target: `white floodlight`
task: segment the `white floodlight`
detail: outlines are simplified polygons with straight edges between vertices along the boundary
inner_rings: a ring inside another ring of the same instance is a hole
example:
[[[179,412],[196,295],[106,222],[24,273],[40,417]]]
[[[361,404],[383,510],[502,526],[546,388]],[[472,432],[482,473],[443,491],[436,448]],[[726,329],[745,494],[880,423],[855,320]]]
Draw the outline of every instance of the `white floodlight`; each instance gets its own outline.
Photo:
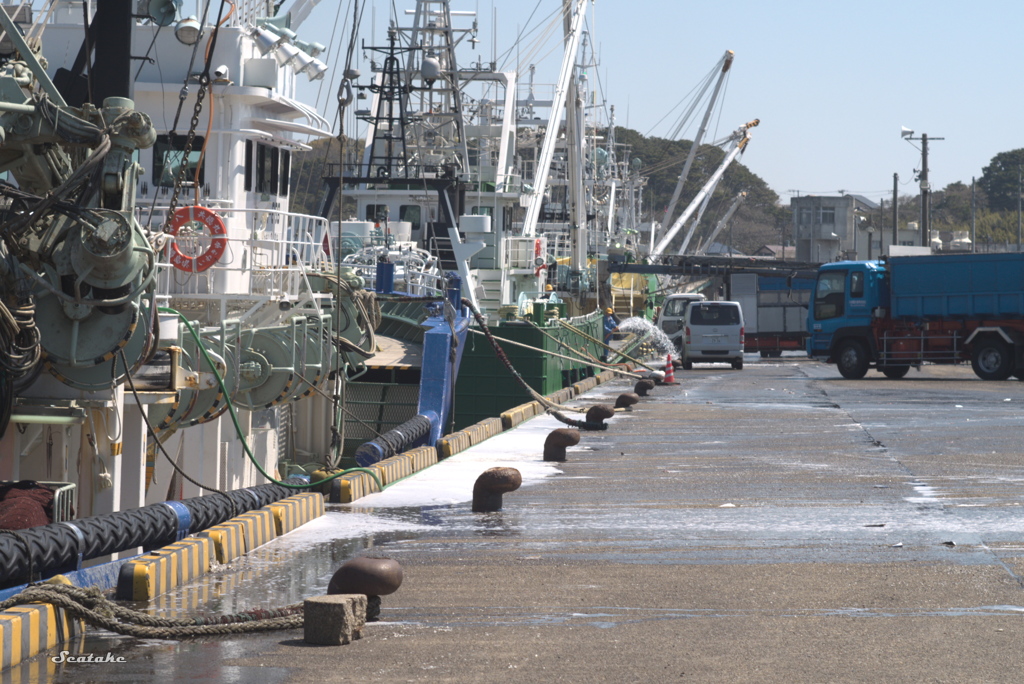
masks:
[[[297,59],[301,52],[298,48],[288,43],[281,43],[278,47],[274,55],[278,62],[279,66],[283,67],[290,64]]]
[[[199,39],[201,31],[201,26],[195,15],[191,15],[186,18],[178,22],[175,28],[175,36],[182,44],[189,45],[194,45]]]
[[[329,67],[325,63],[318,59],[314,58],[312,64],[306,69],[306,73],[310,81],[320,80],[324,78],[325,74]]]
[[[254,41],[260,53],[265,56],[275,50],[284,43],[285,38],[266,28],[257,27],[251,31],[250,36]]]

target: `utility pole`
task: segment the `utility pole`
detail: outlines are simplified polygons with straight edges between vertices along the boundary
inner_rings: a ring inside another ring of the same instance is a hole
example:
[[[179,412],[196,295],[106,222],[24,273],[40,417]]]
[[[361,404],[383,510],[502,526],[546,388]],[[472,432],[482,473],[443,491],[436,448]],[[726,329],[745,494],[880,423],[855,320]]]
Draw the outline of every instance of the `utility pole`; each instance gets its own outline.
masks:
[[[898,179],[899,181],[898,173],[893,173],[893,209],[892,244],[897,246],[898,242]]]
[[[922,134],[920,138],[913,138],[913,130],[904,128],[900,136],[910,140],[920,140],[922,144],[922,167],[919,175],[921,207],[921,246],[929,246],[930,242],[929,224],[930,212],[930,184],[928,180],[928,140],[944,140],[944,138],[938,137],[929,138],[928,134]]]
[[[971,236],[972,252],[976,252],[976,224],[975,220],[976,216],[975,178],[972,176],[971,195]]]

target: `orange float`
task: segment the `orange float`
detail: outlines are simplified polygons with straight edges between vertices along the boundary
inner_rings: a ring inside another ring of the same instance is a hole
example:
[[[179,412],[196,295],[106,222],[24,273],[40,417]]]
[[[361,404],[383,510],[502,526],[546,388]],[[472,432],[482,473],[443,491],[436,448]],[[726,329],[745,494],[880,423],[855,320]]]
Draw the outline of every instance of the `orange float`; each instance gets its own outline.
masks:
[[[226,249],[227,243],[225,223],[221,217],[212,210],[201,206],[179,207],[175,212],[167,233],[176,236],[183,226],[194,223],[198,223],[202,225],[211,233],[212,239],[209,246],[202,254],[195,256],[184,254],[176,242],[171,243],[169,259],[171,264],[180,270],[191,273],[202,272],[208,269],[220,260]]]

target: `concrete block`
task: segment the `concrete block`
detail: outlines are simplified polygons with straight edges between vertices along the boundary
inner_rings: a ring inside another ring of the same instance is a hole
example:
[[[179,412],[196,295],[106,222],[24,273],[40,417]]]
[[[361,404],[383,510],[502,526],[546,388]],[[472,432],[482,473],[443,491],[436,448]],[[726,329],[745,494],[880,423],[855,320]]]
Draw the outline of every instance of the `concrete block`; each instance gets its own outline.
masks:
[[[367,597],[361,594],[334,594],[307,598],[304,602],[304,641],[311,644],[324,645],[343,645],[360,638],[366,619]]]

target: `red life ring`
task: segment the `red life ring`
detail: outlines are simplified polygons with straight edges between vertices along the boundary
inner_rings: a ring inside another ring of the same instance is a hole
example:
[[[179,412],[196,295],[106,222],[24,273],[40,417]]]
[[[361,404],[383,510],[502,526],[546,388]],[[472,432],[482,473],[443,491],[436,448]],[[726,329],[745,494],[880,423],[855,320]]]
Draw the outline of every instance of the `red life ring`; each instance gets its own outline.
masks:
[[[199,223],[206,227],[213,238],[205,252],[198,256],[192,256],[182,253],[176,241],[170,245],[169,261],[172,265],[180,270],[191,273],[202,272],[208,269],[221,259],[226,249],[227,244],[225,224],[222,218],[212,210],[201,206],[179,207],[175,212],[167,233],[176,236],[183,226],[193,223]]]

